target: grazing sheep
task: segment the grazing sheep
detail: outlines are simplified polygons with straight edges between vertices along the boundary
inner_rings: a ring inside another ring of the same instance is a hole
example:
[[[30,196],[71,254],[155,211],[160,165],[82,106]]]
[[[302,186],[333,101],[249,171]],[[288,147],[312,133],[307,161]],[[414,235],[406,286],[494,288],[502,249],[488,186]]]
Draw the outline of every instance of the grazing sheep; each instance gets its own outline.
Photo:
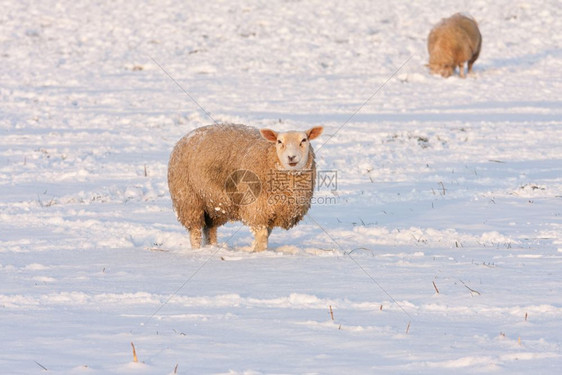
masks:
[[[442,20],[431,30],[428,38],[429,66],[431,73],[435,74],[439,74],[446,78],[452,75],[458,65],[461,78],[465,78],[464,67],[464,62],[468,60],[468,73],[472,72],[472,66],[478,57],[480,52],[482,39],[477,23],[473,18],[457,13],[450,17]]]
[[[171,154],[168,169],[168,183],[173,205],[179,221],[189,230],[192,249],[199,248],[201,243],[215,245],[217,241],[217,228],[229,221],[240,221],[249,226],[255,236],[253,251],[262,251],[267,248],[269,235],[274,227],[290,228],[297,224],[308,211],[313,193],[316,173],[314,155],[310,142],[322,133],[323,127],[314,127],[304,132],[293,131],[281,133],[268,129],[258,129],[242,125],[230,124],[204,126],[194,130],[179,140]]]

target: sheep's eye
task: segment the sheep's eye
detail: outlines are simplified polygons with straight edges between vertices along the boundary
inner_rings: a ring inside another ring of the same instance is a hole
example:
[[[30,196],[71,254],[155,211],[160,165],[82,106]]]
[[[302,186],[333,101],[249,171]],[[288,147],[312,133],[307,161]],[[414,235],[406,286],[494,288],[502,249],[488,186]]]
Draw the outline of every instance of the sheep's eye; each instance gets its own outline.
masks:
[[[282,144],[282,141],[281,140],[277,140],[278,145],[279,144]]]
[[[301,142],[302,143],[304,143],[308,140],[305,138],[303,138]]]

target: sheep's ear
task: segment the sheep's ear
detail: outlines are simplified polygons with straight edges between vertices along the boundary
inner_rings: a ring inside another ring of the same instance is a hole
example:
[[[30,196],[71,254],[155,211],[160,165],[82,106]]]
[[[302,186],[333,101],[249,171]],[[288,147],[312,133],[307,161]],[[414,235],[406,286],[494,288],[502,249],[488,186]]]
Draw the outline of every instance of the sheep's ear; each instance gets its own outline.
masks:
[[[277,140],[278,133],[270,129],[260,129],[260,132],[263,138],[270,142],[276,142]]]
[[[314,127],[306,131],[307,136],[309,140],[312,140],[316,138],[321,135],[323,131],[323,127],[321,126],[317,126],[319,127]]]

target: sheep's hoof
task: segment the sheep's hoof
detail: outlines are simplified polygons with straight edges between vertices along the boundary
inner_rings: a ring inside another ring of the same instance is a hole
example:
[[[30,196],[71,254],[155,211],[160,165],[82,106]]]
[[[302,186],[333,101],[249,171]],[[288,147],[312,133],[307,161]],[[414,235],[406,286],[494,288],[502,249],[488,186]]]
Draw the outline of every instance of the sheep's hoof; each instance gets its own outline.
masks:
[[[191,248],[194,249],[199,249],[201,246],[202,238],[201,234],[201,230],[193,229],[194,230],[190,230],[190,240]]]
[[[260,252],[266,250],[268,245],[268,238],[271,231],[271,230],[265,227],[252,227],[251,230],[254,233],[255,237],[252,246],[253,252]]]
[[[254,242],[252,245],[252,252],[261,252],[266,250],[267,248],[267,243],[259,242],[254,241]]]
[[[252,252],[262,252],[266,250],[267,248],[267,246],[254,246],[252,250]]]

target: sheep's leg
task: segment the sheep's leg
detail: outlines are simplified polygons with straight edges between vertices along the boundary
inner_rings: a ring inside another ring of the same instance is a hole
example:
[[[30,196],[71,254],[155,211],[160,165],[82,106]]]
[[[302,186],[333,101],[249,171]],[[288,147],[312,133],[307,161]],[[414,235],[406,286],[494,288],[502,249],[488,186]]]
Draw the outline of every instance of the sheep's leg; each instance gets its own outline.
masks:
[[[193,228],[189,230],[191,247],[193,249],[197,249],[201,247],[202,237],[202,233],[201,228]]]
[[[209,244],[210,245],[217,245],[217,226],[205,226],[203,230],[203,232],[205,240],[205,245]]]
[[[458,66],[459,70],[459,73],[461,78],[465,78],[464,63],[460,63]]]
[[[191,249],[197,249],[201,247],[202,239],[202,233],[201,229],[204,225],[204,213],[202,209],[199,210],[200,202],[190,199],[180,199],[172,197],[174,206],[179,222],[188,230],[190,237]],[[181,193],[177,193],[181,198]],[[188,197],[193,197],[192,195],[188,195]]]
[[[252,247],[254,252],[260,252],[265,250],[268,246],[268,237],[272,230],[264,226],[259,227],[252,227],[251,230],[255,237]]]
[[[472,67],[475,61],[478,59],[479,55],[479,50],[478,52],[474,54],[468,63],[468,73],[470,74],[472,71]]]
[[[475,59],[468,62],[468,74],[472,73],[472,67],[475,61]]]

